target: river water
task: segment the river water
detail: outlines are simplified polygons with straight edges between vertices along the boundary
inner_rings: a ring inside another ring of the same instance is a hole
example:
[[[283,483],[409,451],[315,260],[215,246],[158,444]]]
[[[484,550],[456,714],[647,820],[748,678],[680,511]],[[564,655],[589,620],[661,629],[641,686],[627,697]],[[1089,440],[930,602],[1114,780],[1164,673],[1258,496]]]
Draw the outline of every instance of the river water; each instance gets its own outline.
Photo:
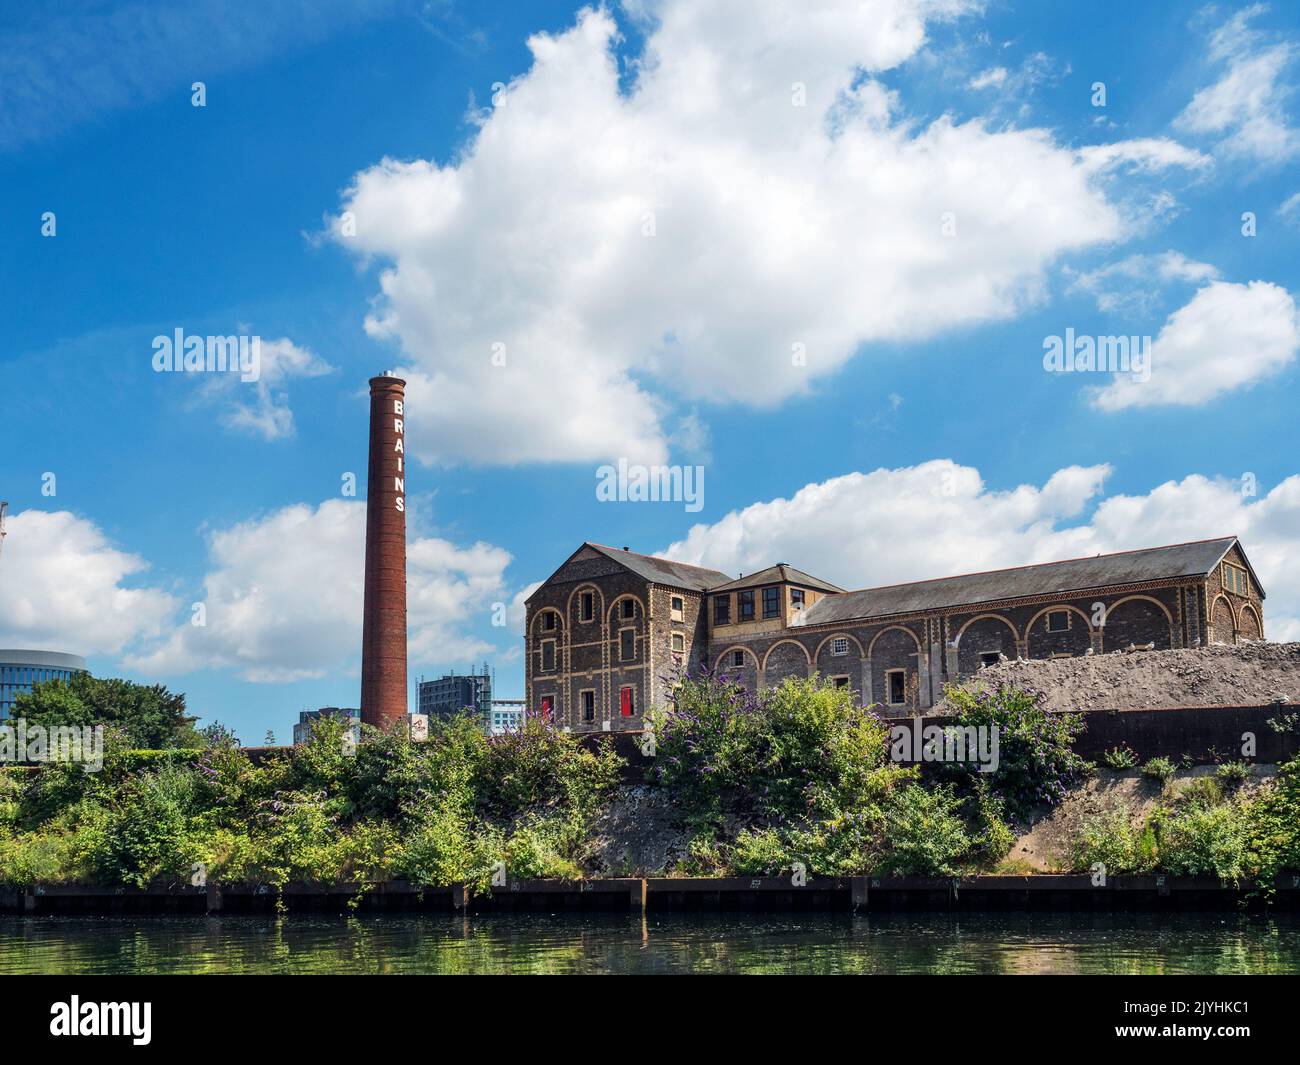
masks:
[[[245,973],[589,973],[919,973],[990,974],[1088,973],[1119,974],[1300,972],[1300,920],[1297,916],[1050,914],[693,915],[672,913],[641,916],[435,915],[236,917],[0,917],[0,974]]]

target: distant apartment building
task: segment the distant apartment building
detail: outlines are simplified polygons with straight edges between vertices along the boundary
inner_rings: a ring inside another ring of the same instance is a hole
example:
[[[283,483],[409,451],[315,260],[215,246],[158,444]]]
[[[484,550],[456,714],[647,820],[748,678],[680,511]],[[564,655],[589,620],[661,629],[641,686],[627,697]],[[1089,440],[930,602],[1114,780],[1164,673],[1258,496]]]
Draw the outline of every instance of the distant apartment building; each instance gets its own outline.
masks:
[[[527,599],[525,628],[526,702],[530,711],[578,732],[639,730],[647,709],[668,702],[677,677],[709,666],[755,690],[774,687],[788,677],[819,676],[892,713],[918,713],[938,702],[945,684],[961,681],[997,660],[1080,656],[1146,648],[1165,649],[1264,639],[1263,588],[1237,537],[1223,538],[849,591],[781,562],[739,578],[708,568],[585,542]]]
[[[468,707],[475,713],[485,731],[490,730],[492,709],[492,680],[488,666],[484,664],[482,673],[448,674],[434,680],[421,679],[418,685],[418,712],[430,719],[452,717]]]
[[[312,728],[316,722],[325,717],[341,717],[350,720],[353,731],[354,739],[359,738],[361,715],[359,708],[324,707],[316,710],[300,711],[298,722],[293,725],[293,742],[296,747],[309,742]]]
[[[69,682],[75,674],[88,672],[84,658],[73,654],[36,650],[0,650],[0,720],[6,720],[10,717],[14,702],[19,694],[30,691],[35,684],[55,680]]]
[[[490,735],[500,735],[510,732],[518,732],[523,728],[526,703],[523,699],[497,699],[492,702],[491,718],[489,731]]]

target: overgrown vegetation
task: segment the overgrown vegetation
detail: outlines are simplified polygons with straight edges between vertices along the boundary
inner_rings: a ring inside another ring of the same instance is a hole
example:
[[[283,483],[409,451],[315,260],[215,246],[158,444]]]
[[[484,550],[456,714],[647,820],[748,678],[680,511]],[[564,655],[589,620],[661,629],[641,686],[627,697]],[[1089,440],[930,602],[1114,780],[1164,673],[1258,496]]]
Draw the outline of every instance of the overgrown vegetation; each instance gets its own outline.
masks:
[[[0,883],[80,881],[136,885],[187,882],[199,865],[212,880],[281,886],[289,881],[372,882],[401,877],[432,885],[464,881],[485,889],[497,862],[512,876],[578,876],[591,820],[618,777],[619,759],[605,747],[592,750],[540,721],[530,720],[519,735],[487,739],[468,715],[436,724],[427,743],[369,730],[355,748],[344,742],[344,722],[327,718],[316,723],[310,743],[255,765],[244,752],[214,733],[212,745],[201,750],[135,751],[120,728],[107,733],[103,771],[91,774],[75,763],[0,772]]]
[[[620,760],[606,741],[582,741],[534,718],[517,734],[486,739],[470,715],[435,723],[426,743],[365,729],[359,745],[346,742],[344,721],[317,721],[310,743],[253,762],[220,727],[194,734],[193,747],[175,746],[179,718],[172,717],[171,748],[136,750],[138,732],[120,718],[107,729],[102,772],[62,763],[0,769],[0,883],[83,882],[134,885],[183,883],[200,867],[211,880],[282,886],[291,881],[370,883],[399,878],[431,886],[463,881],[483,891],[496,870],[516,878],[577,878],[597,867],[598,817],[619,794]],[[651,713],[657,751],[648,784],[663,790],[690,837],[679,873],[773,875],[801,868],[810,876],[872,873],[946,876],[1013,867],[1014,825],[1057,804],[1088,770],[1070,746],[1081,727],[1077,716],[1045,713],[1033,692],[948,693],[956,712],[938,738],[959,730],[998,730],[997,771],[982,773],[978,760],[907,765],[893,759],[889,725],[847,691],[817,680],[789,680],[774,690],[753,694],[727,676],[707,674],[681,681],[672,704]],[[1285,766],[1274,782],[1248,786],[1249,765],[1233,762],[1193,781],[1173,781],[1173,766],[1153,759],[1143,771],[1163,783],[1155,807],[1132,808],[1111,800],[1073,826],[1067,863],[1083,871],[1101,861],[1112,874],[1159,871],[1242,880],[1300,868],[1300,760]]]
[[[1229,883],[1255,879],[1269,892],[1278,872],[1300,869],[1300,758],[1281,767],[1277,778],[1249,795],[1242,785],[1250,770],[1244,763],[1229,763],[1214,774],[1170,785],[1172,773],[1156,772],[1149,774],[1165,786],[1159,801],[1144,817],[1117,800],[1082,818],[1070,837],[1070,862],[1077,871],[1087,871],[1100,862],[1110,874],[1158,872],[1216,877]]]

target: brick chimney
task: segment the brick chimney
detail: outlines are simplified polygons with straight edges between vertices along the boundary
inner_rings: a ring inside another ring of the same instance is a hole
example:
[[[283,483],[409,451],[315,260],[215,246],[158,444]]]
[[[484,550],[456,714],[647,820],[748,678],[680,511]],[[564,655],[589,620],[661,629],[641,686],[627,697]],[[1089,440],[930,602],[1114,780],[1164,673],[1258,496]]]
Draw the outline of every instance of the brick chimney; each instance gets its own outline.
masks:
[[[361,691],[360,704],[362,723],[386,729],[407,715],[407,654],[404,403],[404,381],[389,371],[370,380],[370,419]]]

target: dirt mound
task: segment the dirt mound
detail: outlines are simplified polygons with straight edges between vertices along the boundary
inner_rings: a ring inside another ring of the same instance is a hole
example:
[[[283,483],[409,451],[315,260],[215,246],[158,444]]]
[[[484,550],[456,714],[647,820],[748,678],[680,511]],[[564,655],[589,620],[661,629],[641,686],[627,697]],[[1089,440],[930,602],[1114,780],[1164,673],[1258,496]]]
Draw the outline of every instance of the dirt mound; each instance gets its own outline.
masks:
[[[1057,711],[1247,705],[1300,701],[1300,643],[1259,643],[1161,651],[1118,652],[1072,658],[1010,661],[984,668],[968,683],[989,689],[1005,683],[1042,692],[1047,706]],[[948,708],[941,702],[939,712]]]

